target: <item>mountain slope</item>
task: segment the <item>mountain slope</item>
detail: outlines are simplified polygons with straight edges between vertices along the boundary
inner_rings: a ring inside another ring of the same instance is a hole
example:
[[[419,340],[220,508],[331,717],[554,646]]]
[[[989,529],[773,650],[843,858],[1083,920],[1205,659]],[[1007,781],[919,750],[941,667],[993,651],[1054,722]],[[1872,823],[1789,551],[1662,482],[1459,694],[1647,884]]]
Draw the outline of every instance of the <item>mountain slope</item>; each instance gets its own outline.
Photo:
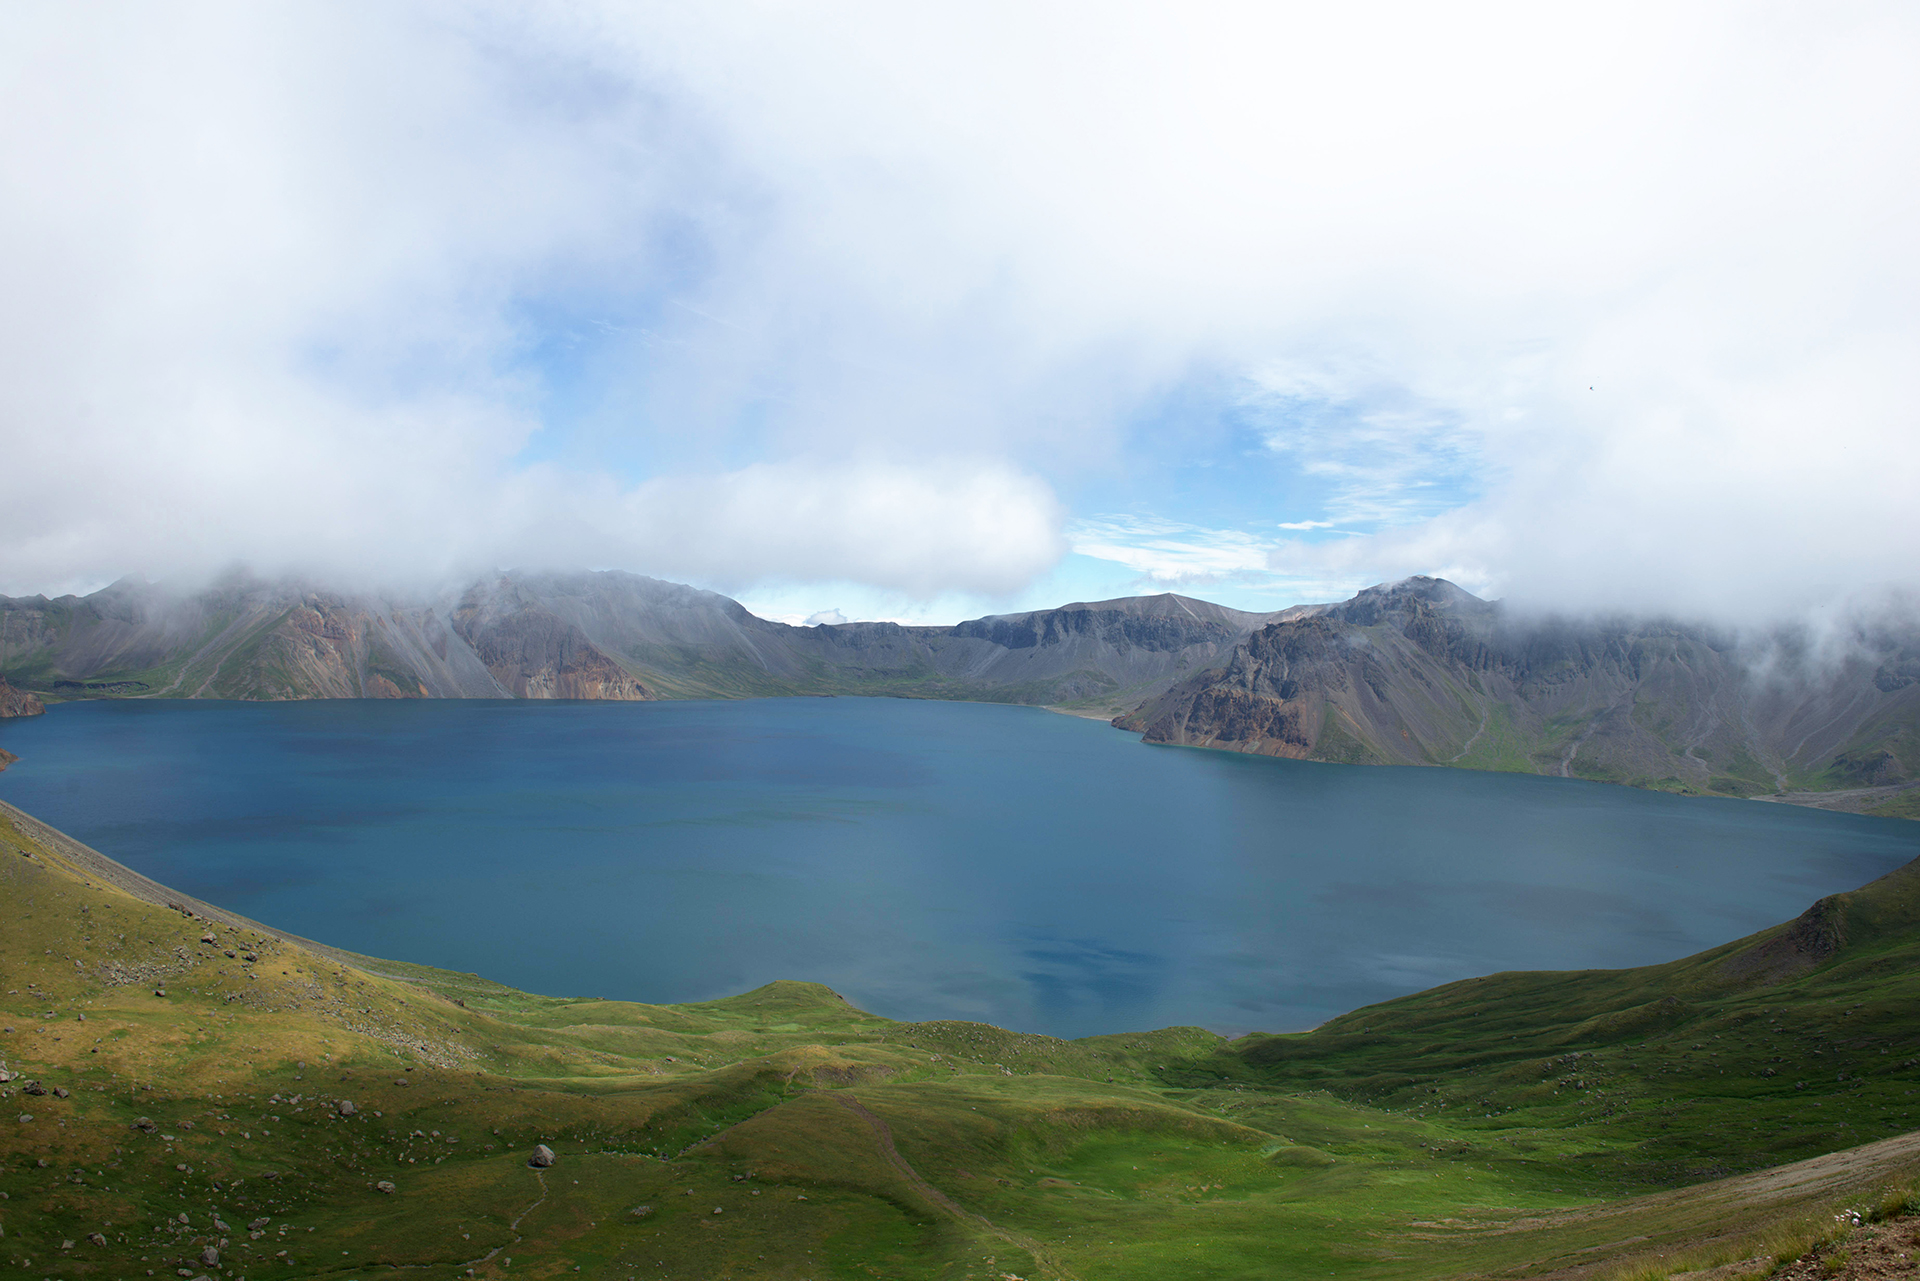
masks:
[[[1801,788],[1901,789],[1920,777],[1920,640],[1901,632],[1863,632],[1845,658],[1828,666],[1767,667],[1730,637],[1663,620],[1523,620],[1440,579],[1418,578],[1368,589],[1349,601],[1265,625],[1236,646],[1220,667],[1180,682],[1114,722],[1158,742],[1348,763],[1450,765],[1574,776],[1685,791],[1751,795]],[[1886,803],[1887,795],[1865,791],[1859,808]]]
[[[0,1257],[30,1276],[214,1275],[358,1277],[399,1268],[424,1278],[596,1275],[1139,1279],[1329,1275],[1363,1281],[1606,1270],[1668,1258],[1740,1259],[1833,1233],[1836,1208],[1905,1200],[1920,1163],[1911,1117],[1920,1031],[1914,996],[1916,869],[1821,903],[1799,922],[1670,966],[1601,974],[1496,975],[1359,1011],[1310,1034],[1225,1041],[1197,1028],[1062,1041],[968,1023],[900,1023],[866,1014],[818,984],[780,982],[728,999],[669,1006],[535,996],[470,976],[336,952],[177,895],[1,804],[0,1091]],[[528,1164],[539,1143],[556,1154],[551,1169]]]
[[[0,673],[50,697],[358,698],[432,697],[638,699],[865,693],[1054,704],[1115,712],[1224,657],[1234,643],[1271,618],[1171,595],[1072,604],[1057,609],[979,619],[952,627],[907,627],[883,622],[799,628],[758,618],[725,596],[635,574],[501,574],[439,601],[399,601],[238,578],[185,598],[142,583],[123,582],[86,597],[0,599]]]

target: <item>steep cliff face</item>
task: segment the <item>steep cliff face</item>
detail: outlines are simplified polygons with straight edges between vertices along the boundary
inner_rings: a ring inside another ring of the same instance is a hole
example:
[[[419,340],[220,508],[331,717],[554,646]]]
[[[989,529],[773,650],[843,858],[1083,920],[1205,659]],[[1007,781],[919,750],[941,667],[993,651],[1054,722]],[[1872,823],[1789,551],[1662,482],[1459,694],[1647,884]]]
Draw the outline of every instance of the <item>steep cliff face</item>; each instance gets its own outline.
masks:
[[[1750,795],[1797,787],[1894,786],[1920,778],[1912,746],[1920,715],[1920,673],[1907,680],[1908,636],[1864,633],[1842,662],[1766,664],[1769,656],[1698,628],[1647,620],[1547,621],[1518,619],[1442,580],[1418,578],[1366,590],[1350,601],[1262,627],[1236,646],[1220,667],[1182,682],[1114,722],[1153,741],[1351,763],[1438,764],[1579,776],[1674,789]]]
[[[4,678],[0,678],[0,718],[10,718],[44,714],[45,708],[41,700],[30,692],[13,688]]]
[[[498,684],[512,697],[546,699],[642,700],[652,697],[645,685],[595,646],[580,629],[511,580],[501,580],[488,590],[472,589],[452,613],[451,628],[468,643]]]

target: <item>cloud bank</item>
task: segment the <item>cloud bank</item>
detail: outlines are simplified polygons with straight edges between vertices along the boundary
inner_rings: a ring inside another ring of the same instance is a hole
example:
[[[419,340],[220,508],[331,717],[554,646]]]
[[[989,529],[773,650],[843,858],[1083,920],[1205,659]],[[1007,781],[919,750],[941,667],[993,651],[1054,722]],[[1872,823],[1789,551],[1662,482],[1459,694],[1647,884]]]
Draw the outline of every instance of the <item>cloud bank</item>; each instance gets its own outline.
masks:
[[[10,478],[0,510],[0,590],[44,590],[120,574],[201,574],[231,562],[387,580],[437,578],[498,564],[612,565],[737,588],[766,580],[859,582],[894,593],[1010,595],[1075,545],[1164,581],[1261,572],[1316,585],[1442,571],[1480,589],[1549,603],[1741,614],[1802,608],[1920,578],[1917,263],[1917,17],[1904,6],[1615,5],[1602,14],[1516,5],[501,5],[13,7],[0,24],[0,443]],[[1238,480],[1232,519],[1156,480],[1204,453]],[[1182,388],[1213,389],[1213,418],[1148,415]]]

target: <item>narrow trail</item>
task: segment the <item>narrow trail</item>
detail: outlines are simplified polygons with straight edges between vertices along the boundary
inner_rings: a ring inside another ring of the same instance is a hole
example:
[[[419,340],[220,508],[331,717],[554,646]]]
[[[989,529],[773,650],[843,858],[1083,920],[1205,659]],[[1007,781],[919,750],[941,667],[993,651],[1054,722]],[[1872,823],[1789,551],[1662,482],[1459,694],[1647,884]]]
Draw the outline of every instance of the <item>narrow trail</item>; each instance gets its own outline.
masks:
[[[1074,1274],[1062,1264],[1048,1247],[1023,1234],[999,1227],[983,1216],[961,1206],[924,1178],[899,1152],[886,1122],[848,1093],[835,1091],[827,1094],[836,1102],[864,1120],[873,1132],[883,1158],[930,1202],[956,1217],[976,1224],[1013,1247],[1026,1251],[1043,1272],[1062,1281],[1075,1281]]]
[[[1448,759],[1448,764],[1456,763],[1468,754],[1487,728],[1490,721],[1491,710],[1490,706],[1483,709],[1482,719],[1479,726],[1460,751]]]
[[[1632,696],[1630,692],[1621,698],[1608,705],[1603,711],[1592,717],[1586,726],[1568,747],[1560,763],[1560,777],[1572,779],[1571,765],[1581,747],[1596,731],[1604,721],[1618,711],[1621,706],[1630,700]]]
[[[541,1190],[540,1196],[520,1212],[509,1224],[509,1230],[515,1233],[514,1243],[521,1241],[518,1231],[521,1222],[547,1199],[549,1191],[545,1181],[543,1170],[533,1170]],[[457,1268],[472,1268],[491,1260],[502,1253],[508,1246],[503,1245],[495,1247],[484,1255],[453,1265]]]

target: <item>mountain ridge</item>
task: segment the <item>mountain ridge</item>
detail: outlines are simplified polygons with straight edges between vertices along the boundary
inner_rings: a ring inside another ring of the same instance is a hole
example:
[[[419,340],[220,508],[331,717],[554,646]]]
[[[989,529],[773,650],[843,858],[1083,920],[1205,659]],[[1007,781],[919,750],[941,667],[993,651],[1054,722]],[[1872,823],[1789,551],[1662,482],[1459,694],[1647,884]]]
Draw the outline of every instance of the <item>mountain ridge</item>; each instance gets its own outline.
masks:
[[[572,574],[497,573],[435,600],[403,600],[235,578],[189,596],[126,580],[88,596],[0,598],[0,673],[48,697],[390,698],[423,697],[644,699],[867,693],[1065,705],[1111,715],[1216,660],[1238,639],[1280,614],[1255,614],[1171,594],[1068,604],[1055,609],[989,616],[945,628],[866,621],[804,628],[762,619],[718,593],[617,571]]]
[[[1738,638],[1666,619],[1526,619],[1440,579],[1418,577],[1366,589],[1350,600],[1263,625],[1237,644],[1219,666],[1177,683],[1113,721],[1153,742],[1340,763],[1461,766],[1578,777],[1683,792],[1806,800],[1846,792],[1861,810],[1911,817],[1912,788],[1920,781],[1920,635],[1904,629],[1860,629],[1839,662],[1771,675]]]

